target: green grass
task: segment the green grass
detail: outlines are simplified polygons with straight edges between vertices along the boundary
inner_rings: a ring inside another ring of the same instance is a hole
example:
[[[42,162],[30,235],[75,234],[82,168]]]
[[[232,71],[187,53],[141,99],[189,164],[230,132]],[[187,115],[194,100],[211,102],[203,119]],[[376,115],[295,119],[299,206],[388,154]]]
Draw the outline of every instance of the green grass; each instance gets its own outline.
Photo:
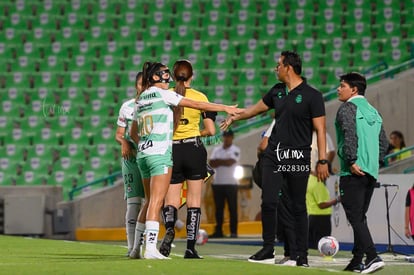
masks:
[[[172,251],[172,260],[131,260],[125,257],[126,249],[123,243],[91,243],[6,236],[0,235],[0,274],[166,274],[170,275],[177,274],[295,274],[326,274],[330,273],[349,274],[341,271],[351,257],[349,252],[340,252],[335,257],[335,261],[327,261],[318,255],[316,251],[311,250],[309,259],[311,268],[288,267],[273,265],[249,263],[246,259],[260,248],[256,246],[224,244],[209,242],[205,245],[196,247],[200,254],[205,258],[201,260],[186,260],[182,257],[185,247],[185,241],[176,241],[176,246]],[[414,265],[404,261],[404,257],[384,256],[386,267],[375,274],[413,274]],[[279,259],[281,250],[278,246],[277,251]]]

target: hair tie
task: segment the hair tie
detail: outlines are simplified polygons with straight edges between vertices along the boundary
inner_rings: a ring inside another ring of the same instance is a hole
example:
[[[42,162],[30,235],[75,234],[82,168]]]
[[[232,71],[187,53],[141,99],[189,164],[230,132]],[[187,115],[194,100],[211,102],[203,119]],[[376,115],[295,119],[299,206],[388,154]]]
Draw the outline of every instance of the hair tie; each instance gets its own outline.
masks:
[[[180,81],[186,81],[187,79],[183,76],[179,76],[175,78],[177,79],[175,80]]]

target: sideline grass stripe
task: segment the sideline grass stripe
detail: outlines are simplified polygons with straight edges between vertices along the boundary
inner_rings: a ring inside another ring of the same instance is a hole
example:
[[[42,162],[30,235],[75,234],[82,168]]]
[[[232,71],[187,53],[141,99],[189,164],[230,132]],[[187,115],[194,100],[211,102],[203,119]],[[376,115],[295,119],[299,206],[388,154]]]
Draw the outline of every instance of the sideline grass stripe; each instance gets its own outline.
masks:
[[[341,272],[343,265],[314,265],[310,268],[290,267],[283,267],[275,265],[254,264],[247,261],[247,257],[259,247],[237,245],[230,245],[210,243],[197,247],[204,260],[194,260],[182,259],[186,243],[177,241],[172,256],[173,260],[168,261],[156,260],[131,260],[125,257],[126,248],[119,243],[92,243],[72,242],[56,240],[35,239],[0,235],[0,274],[127,274],[133,273],[146,274],[166,274],[170,275],[181,274],[283,274],[298,274],[302,275],[311,274],[331,274],[335,272],[346,274]],[[412,264],[390,265],[386,262],[387,266],[376,274],[411,274],[414,266]],[[349,252],[337,259],[346,262],[349,258]],[[319,259],[314,254],[312,259]]]

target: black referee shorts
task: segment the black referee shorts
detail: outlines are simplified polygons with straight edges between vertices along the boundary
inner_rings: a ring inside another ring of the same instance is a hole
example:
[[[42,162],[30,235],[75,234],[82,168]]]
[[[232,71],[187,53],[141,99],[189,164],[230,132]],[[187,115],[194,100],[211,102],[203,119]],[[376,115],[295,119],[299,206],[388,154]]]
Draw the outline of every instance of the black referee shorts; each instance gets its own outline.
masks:
[[[207,164],[207,152],[200,138],[198,137],[189,138],[180,140],[173,140],[173,169],[172,173],[171,184],[175,184],[184,182],[186,180],[195,180],[204,179],[207,175],[206,162]]]

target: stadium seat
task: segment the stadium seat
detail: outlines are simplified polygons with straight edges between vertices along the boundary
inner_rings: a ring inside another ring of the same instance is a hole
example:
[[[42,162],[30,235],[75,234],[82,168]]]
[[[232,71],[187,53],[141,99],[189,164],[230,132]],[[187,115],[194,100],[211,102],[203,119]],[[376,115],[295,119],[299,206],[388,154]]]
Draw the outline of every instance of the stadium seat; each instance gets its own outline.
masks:
[[[13,176],[8,173],[4,171],[0,170],[0,186],[4,186],[11,185],[11,178]]]
[[[347,69],[367,68],[384,59],[391,66],[409,59],[414,29],[409,19],[412,7],[405,1],[328,0],[324,1],[230,0],[137,1],[80,0],[26,1],[0,1],[0,62],[5,65],[0,68],[1,109],[0,116],[0,147],[13,158],[28,141],[31,150],[27,158],[54,159],[48,153],[51,145],[59,145],[62,155],[83,163],[84,148],[73,151],[75,147],[94,143],[111,149],[114,140],[116,117],[122,102],[135,95],[134,83],[136,74],[145,60],[160,60],[170,65],[178,58],[191,59],[195,73],[194,86],[206,93],[212,102],[238,102],[247,106],[256,101],[275,82],[274,67],[282,50],[291,49],[300,53],[303,61],[303,74],[313,86],[325,91],[337,84],[337,75]],[[52,181],[59,180],[67,192],[75,182],[86,182],[86,178],[99,176],[98,171],[88,170],[89,176],[68,176],[61,166]],[[6,181],[18,183],[43,181],[35,172],[13,178],[3,176]],[[18,125],[25,129],[25,135],[14,129],[16,141],[6,131]],[[102,161],[102,167],[114,167],[114,163]],[[111,157],[105,153],[100,158]],[[253,70],[249,77],[245,74]],[[105,138],[101,132],[105,128]]]

